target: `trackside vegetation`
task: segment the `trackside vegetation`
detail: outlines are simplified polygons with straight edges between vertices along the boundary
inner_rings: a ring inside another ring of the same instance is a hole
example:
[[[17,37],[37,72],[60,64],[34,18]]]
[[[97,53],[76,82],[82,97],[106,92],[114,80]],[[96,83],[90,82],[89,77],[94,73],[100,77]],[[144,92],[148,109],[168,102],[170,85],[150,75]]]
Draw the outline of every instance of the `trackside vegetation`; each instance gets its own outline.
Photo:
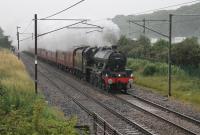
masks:
[[[0,26],[0,46],[1,48],[5,48],[9,49],[11,46],[12,40],[11,42],[9,38],[11,37],[4,35],[4,32],[2,28]]]
[[[119,47],[118,48],[119,50],[126,53],[128,57],[128,68],[132,69],[136,77],[136,81],[135,83],[139,85],[144,86],[160,93],[167,95],[168,91],[168,63],[167,65],[168,59],[168,42],[162,39],[153,44],[150,41],[147,37],[142,36],[137,40],[133,40],[129,39],[122,35],[118,43]],[[172,45],[172,65],[173,63],[172,70],[172,94],[174,98],[179,99],[187,103],[191,103],[199,108],[200,108],[200,45],[197,38],[192,37],[184,40],[184,41]]]
[[[168,91],[168,76],[167,78],[168,70],[168,65],[165,63],[155,62],[151,62],[147,60],[138,59],[134,59],[130,58],[129,60],[128,58],[128,67],[133,70],[136,77],[136,81],[135,82],[136,84],[150,88],[164,95],[166,95]],[[193,76],[189,75],[187,72],[180,68],[176,66],[172,66],[172,93],[173,97],[179,99],[188,103],[192,103],[200,108],[200,78]]]
[[[76,124],[76,118],[66,119],[63,114],[57,109],[48,105],[45,101],[43,95],[34,95],[34,84],[33,82],[27,73],[24,65],[10,52],[6,50],[1,49],[0,52],[0,135],[74,135],[78,134],[74,127]]]

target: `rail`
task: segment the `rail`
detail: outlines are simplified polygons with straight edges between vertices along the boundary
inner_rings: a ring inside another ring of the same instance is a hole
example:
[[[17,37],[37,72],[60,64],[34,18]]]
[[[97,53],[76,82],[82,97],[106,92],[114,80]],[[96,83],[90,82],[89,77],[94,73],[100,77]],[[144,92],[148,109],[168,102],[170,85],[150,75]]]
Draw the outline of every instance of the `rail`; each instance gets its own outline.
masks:
[[[103,135],[123,135],[120,133],[106,121],[97,114],[96,113],[91,111],[84,106],[78,101],[77,102],[76,98],[74,98],[69,95],[68,96],[69,98],[81,108],[88,114],[93,118],[93,124],[94,134],[97,135],[99,131],[98,129],[99,129],[105,134]],[[61,89],[56,83],[51,80],[43,73],[39,71],[40,73],[50,81],[59,89]],[[97,127],[98,127],[100,128],[97,129]],[[28,60],[27,62],[29,63]]]

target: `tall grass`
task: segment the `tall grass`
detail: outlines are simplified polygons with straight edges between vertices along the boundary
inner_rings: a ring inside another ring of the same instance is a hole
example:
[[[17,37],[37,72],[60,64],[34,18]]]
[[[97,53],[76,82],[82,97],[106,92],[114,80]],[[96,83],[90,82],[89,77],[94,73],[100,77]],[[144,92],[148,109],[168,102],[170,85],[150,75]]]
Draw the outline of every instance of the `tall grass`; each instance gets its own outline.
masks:
[[[42,95],[35,95],[34,90],[34,84],[27,73],[24,66],[22,62],[17,59],[13,54],[6,50],[0,50],[0,135],[8,134],[11,135],[23,135],[32,134],[37,135],[41,134],[50,135],[54,134],[73,135],[77,134],[73,126],[77,123],[75,118],[70,119],[66,119],[62,113],[55,108],[53,108],[47,105]]]
[[[155,62],[151,62],[147,60],[137,59],[128,59],[128,68],[131,68],[135,74],[136,78],[136,84],[151,88],[156,91],[166,95],[167,94],[168,86],[168,76],[167,78],[168,72],[168,65],[165,63]],[[173,97],[189,103],[193,104],[199,108],[200,108],[200,77],[193,75],[185,70],[181,68],[176,66],[172,66],[172,93]],[[195,71],[197,70],[192,70]]]

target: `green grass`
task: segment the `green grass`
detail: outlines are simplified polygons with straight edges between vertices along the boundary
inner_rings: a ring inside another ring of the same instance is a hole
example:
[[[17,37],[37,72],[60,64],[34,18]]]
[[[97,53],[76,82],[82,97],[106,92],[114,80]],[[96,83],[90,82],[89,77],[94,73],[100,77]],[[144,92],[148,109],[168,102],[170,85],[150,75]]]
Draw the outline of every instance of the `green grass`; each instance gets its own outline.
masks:
[[[154,63],[147,60],[135,59],[128,59],[128,68],[134,69],[133,70],[135,74],[136,78],[136,79],[135,83],[142,86],[149,88],[164,95],[167,95],[168,91],[168,76],[167,78],[168,70],[168,66],[166,63],[162,63],[156,62]],[[200,106],[200,77],[191,75],[184,70],[176,66],[172,66],[172,92],[173,98],[178,99],[186,103],[189,103],[196,106],[199,110]],[[198,70],[193,70],[196,71]]]
[[[34,90],[34,84],[27,73],[25,67],[21,61],[18,61],[17,57],[12,54],[8,51],[4,50],[0,50],[0,135],[25,135],[29,134],[38,135],[73,135],[77,134],[76,129],[75,131],[74,127],[76,123],[76,118],[66,119],[63,114],[57,108],[48,106],[45,101],[42,95],[35,95]]]

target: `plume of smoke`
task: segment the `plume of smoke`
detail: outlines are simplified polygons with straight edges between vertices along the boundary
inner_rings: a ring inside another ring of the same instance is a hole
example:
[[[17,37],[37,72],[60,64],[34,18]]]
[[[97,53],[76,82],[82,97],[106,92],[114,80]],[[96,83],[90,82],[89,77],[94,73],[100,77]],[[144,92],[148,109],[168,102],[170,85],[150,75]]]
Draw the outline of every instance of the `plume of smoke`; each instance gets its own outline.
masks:
[[[119,39],[120,35],[120,30],[117,25],[112,22],[112,21],[105,20],[94,24],[96,24],[104,28],[101,32],[94,32],[86,34],[87,31],[95,30],[93,29],[68,29],[64,29],[60,31],[49,34],[38,38],[38,48],[42,48],[53,51],[58,50],[60,50],[65,51],[71,49],[77,46],[89,45],[90,46],[110,46],[116,44],[116,43]],[[49,31],[55,28],[59,28],[61,26],[58,26],[58,22],[57,23],[51,23],[39,24],[38,33],[42,33],[48,31]],[[23,43],[23,49],[34,48],[34,40],[28,40]],[[76,27],[80,27],[82,26],[86,27],[86,25],[82,24],[80,25],[76,25]],[[59,22],[59,25],[65,26],[67,24],[60,24]],[[90,22],[93,23],[95,22]]]
[[[90,45],[103,46],[108,46],[115,45],[119,39],[120,37],[120,30],[118,26],[111,21],[105,20],[104,21],[98,22],[97,25],[99,25],[103,27],[104,27],[104,28],[101,33],[92,33],[87,35],[87,40]]]

